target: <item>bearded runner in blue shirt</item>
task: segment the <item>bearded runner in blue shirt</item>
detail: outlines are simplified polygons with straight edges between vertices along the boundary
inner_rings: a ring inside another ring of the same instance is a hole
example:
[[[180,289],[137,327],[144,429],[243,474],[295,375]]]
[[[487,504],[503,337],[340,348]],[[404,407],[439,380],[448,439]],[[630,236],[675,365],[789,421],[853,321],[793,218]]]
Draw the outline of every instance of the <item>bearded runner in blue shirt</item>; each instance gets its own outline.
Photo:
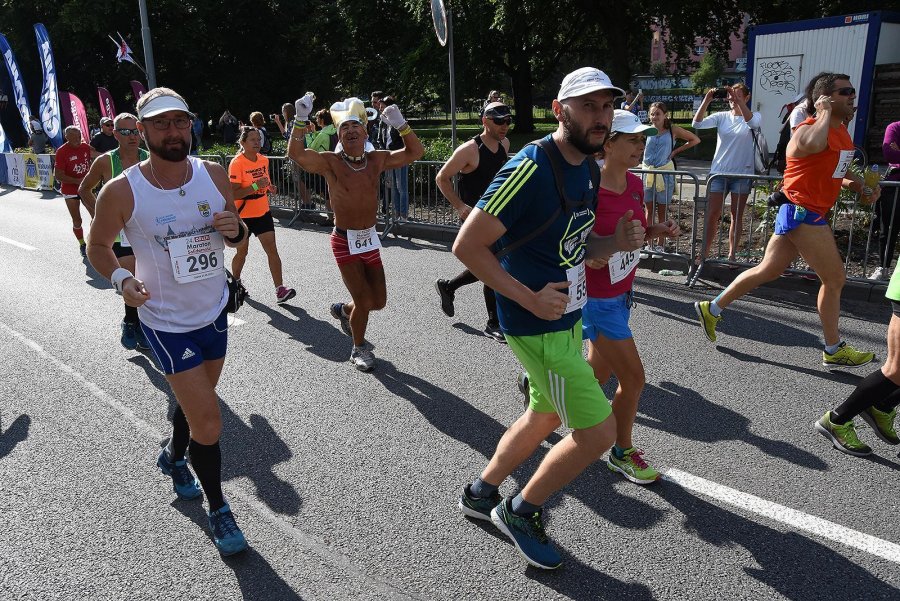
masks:
[[[561,566],[561,557],[544,533],[541,505],[611,447],[616,435],[615,420],[601,388],[582,355],[581,308],[586,302],[585,262],[603,259],[617,252],[640,249],[646,233],[630,211],[619,220],[613,236],[601,237],[591,233],[598,190],[592,186],[589,164],[606,139],[613,116],[615,98],[623,94],[602,71],[584,67],[566,76],[551,108],[559,123],[557,131],[546,139],[547,150],[531,145],[522,150],[501,170],[463,226],[454,245],[454,252],[473,274],[497,293],[499,322],[511,348],[530,375],[530,406],[503,436],[492,459],[479,478],[465,487],[458,504],[466,516],[493,521],[531,565],[550,570]],[[574,430],[550,450],[532,478],[517,496],[501,499],[497,488],[560,424]],[[507,247],[537,230],[541,233],[498,260],[490,250],[496,242]],[[561,200],[547,151],[555,156],[566,198]]]

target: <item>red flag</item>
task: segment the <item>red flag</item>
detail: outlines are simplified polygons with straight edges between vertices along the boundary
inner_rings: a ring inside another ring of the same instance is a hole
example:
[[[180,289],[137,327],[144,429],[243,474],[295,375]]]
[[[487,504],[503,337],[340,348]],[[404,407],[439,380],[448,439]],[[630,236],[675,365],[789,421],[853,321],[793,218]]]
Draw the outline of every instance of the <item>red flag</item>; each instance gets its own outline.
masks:
[[[113,100],[108,90],[103,87],[98,87],[98,94],[101,114],[103,117],[107,117],[115,120],[116,112]]]
[[[75,125],[81,130],[83,139],[86,142],[90,140],[90,133],[85,108],[83,102],[74,94],[67,92],[59,92],[61,109],[63,120],[66,125]]]
[[[141,82],[134,80],[130,81],[130,82],[134,95],[135,101],[136,103],[145,92],[146,94],[146,90],[144,86]]]

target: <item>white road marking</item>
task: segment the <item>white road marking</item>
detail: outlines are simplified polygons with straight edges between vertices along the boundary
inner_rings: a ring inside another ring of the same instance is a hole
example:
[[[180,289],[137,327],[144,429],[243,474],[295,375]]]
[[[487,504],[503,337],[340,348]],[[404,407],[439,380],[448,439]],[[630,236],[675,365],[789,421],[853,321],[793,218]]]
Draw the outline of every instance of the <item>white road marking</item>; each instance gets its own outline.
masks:
[[[677,469],[669,469],[664,473],[664,478],[684,488],[792,527],[842,544],[896,563],[900,563],[900,545],[845,527],[835,523],[761,498],[705,479]]]
[[[234,483],[223,483],[223,487],[230,497],[239,499],[257,513],[263,519],[304,547],[340,568],[364,581],[374,589],[395,599],[424,599],[414,594],[400,590],[391,583],[368,574],[357,567],[351,559],[332,549],[322,540],[297,528],[287,520],[272,511],[254,496],[245,492]],[[97,399],[118,412],[142,433],[155,442],[159,441],[165,436],[151,425],[136,415],[127,407],[69,365],[49,353],[38,343],[0,321],[0,328],[27,346],[43,359],[70,376],[85,388]]]
[[[0,242],[4,242],[11,245],[21,248],[27,251],[33,251],[37,250],[37,248],[14,240],[0,236]]]

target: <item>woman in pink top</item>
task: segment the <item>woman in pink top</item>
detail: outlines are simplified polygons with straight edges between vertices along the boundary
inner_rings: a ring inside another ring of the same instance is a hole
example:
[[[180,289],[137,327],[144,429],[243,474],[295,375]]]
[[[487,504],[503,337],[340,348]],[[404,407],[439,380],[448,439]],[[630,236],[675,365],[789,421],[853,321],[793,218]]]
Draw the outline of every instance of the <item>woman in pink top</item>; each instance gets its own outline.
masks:
[[[878,232],[879,264],[868,278],[875,280],[889,280],[891,273],[890,266],[893,259],[896,242],[900,228],[900,212],[898,188],[884,188],[882,196],[875,204],[875,226]],[[885,132],[882,149],[885,160],[890,164],[890,169],[885,179],[892,181],[900,181],[900,121],[888,125]]]
[[[632,288],[640,251],[616,253],[604,261],[588,261],[586,277],[588,301],[583,310],[583,337],[589,341],[588,359],[599,382],[605,383],[612,373],[616,375],[619,385],[612,403],[617,426],[617,438],[607,461],[608,468],[639,484],[647,484],[659,479],[659,473],[642,458],[643,451],[635,448],[632,442],[632,429],[645,379],[643,366],[628,324],[632,302]],[[674,221],[670,220],[647,227],[643,198],[643,184],[641,178],[627,171],[642,162],[646,135],[655,135],[656,129],[643,125],[636,115],[624,110],[616,110],[609,137],[604,146],[604,160],[593,232],[599,235],[608,235],[614,232],[618,220],[623,216],[638,218],[647,229],[647,240],[680,235],[680,229]]]

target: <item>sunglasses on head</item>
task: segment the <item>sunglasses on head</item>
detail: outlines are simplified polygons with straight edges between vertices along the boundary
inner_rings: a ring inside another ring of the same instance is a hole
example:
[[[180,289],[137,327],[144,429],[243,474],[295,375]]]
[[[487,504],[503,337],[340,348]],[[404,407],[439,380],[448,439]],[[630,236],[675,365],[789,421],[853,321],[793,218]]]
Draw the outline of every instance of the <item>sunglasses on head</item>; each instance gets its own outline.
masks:
[[[834,92],[842,96],[848,96],[855,95],[856,91],[854,87],[845,87],[839,88],[834,90]]]
[[[499,117],[494,116],[490,118],[493,122],[493,123],[499,126],[506,125],[510,125],[513,120],[511,116]]]

